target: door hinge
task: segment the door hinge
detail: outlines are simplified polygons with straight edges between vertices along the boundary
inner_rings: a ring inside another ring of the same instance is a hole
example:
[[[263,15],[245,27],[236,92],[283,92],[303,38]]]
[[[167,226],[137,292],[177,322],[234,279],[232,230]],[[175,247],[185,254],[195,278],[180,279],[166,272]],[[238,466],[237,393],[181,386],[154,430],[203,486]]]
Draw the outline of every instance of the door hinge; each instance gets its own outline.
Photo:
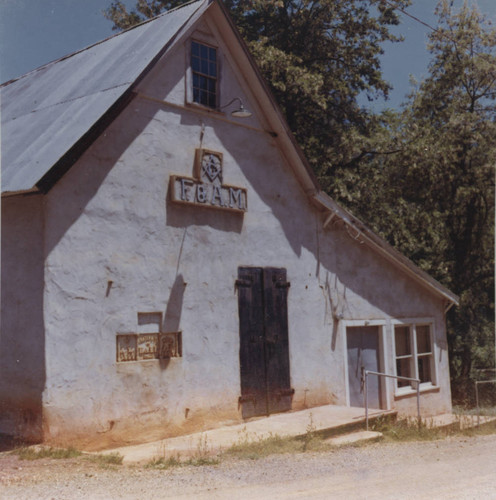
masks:
[[[257,398],[255,394],[246,394],[238,397],[238,404],[246,403],[249,402],[253,402],[255,405]]]
[[[251,279],[238,279],[234,282],[237,287],[241,286],[248,287],[252,286],[253,283]]]
[[[288,396],[293,396],[295,392],[294,388],[289,388],[287,389],[281,389],[273,391],[272,391],[269,393],[278,399],[282,399],[280,398]]]

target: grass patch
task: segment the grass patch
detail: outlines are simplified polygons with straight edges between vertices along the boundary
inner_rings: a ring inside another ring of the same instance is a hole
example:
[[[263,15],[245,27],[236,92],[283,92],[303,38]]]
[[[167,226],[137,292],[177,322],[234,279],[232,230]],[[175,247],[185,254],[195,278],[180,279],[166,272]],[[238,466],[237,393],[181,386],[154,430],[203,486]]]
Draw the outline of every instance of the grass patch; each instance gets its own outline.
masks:
[[[218,458],[214,457],[198,457],[196,456],[184,461],[180,460],[179,456],[166,458],[163,457],[154,459],[149,462],[144,466],[147,468],[162,470],[167,470],[173,468],[185,466],[189,465],[194,466],[217,465],[222,461]]]
[[[12,451],[12,453],[18,456],[22,460],[34,460],[46,458],[59,459],[67,459],[81,456],[82,453],[78,450],[74,448],[47,448],[43,447],[39,448],[33,447],[22,447]]]
[[[160,458],[154,459],[149,462],[145,465],[145,468],[149,468],[163,470],[169,469],[174,467],[178,467],[182,465],[182,463],[178,457],[170,457],[166,459],[162,457]]]
[[[328,450],[332,447],[325,443],[321,437],[307,431],[306,435],[293,437],[283,437],[276,435],[272,435],[266,438],[261,438],[251,441],[245,438],[225,451],[223,455],[230,457],[255,460],[274,454],[282,454],[299,453],[309,451],[323,451]]]
[[[370,429],[382,433],[385,441],[425,441],[443,439],[452,436],[471,436],[492,434],[496,433],[496,421],[486,423],[482,422],[480,426],[474,425],[477,417],[470,413],[459,413],[457,421],[450,425],[443,427],[434,427],[430,419],[422,420],[419,425],[417,418],[406,418],[393,421],[380,418],[375,420]]]
[[[186,460],[181,460],[179,454],[165,458],[166,454],[165,446],[162,450],[162,457],[154,459],[149,462],[145,465],[145,468],[151,468],[163,470],[169,469],[175,467],[190,465],[194,466],[215,465],[220,464],[220,458],[212,456],[212,452],[206,435],[200,435],[194,456]]]
[[[476,416],[478,412],[477,408],[469,408],[461,406],[453,406],[453,413],[462,416],[467,415]],[[496,416],[496,407],[490,407],[484,406],[479,408],[479,414],[482,416]]]
[[[218,465],[221,461],[219,458],[215,457],[193,457],[184,462],[184,465],[200,466],[209,465]]]
[[[381,432],[385,441],[427,441],[440,439],[453,434],[453,429],[449,428],[442,428],[434,427],[427,421],[421,421],[420,424],[416,418],[409,418],[399,419],[395,421],[387,420],[378,417],[371,427],[371,430]]]
[[[88,456],[88,460],[99,464],[103,466],[112,465],[122,465],[124,457],[118,453],[112,453],[108,454],[100,454]]]

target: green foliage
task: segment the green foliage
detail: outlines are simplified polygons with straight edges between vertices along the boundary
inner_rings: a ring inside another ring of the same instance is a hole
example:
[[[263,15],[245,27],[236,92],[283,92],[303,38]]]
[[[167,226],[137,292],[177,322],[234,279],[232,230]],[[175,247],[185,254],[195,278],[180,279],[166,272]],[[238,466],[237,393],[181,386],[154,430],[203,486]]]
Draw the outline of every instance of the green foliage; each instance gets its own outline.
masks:
[[[241,440],[224,452],[224,456],[237,458],[254,460],[266,457],[275,454],[280,454],[297,453],[309,451],[322,451],[330,448],[330,446],[325,444],[320,436],[308,432],[302,436],[282,437],[278,435],[271,435],[267,437],[250,440],[246,439]]]
[[[128,12],[125,5],[119,0],[112,0],[110,7],[104,10],[104,16],[108,19],[113,22],[113,29],[118,31],[127,29],[148,19],[155,17],[163,11],[171,9],[189,2],[185,0],[166,1],[164,0],[137,0],[135,8],[130,12]]]
[[[460,296],[460,306],[451,310],[448,317],[449,346],[454,397],[459,401],[472,392],[474,369],[494,366],[494,167],[496,163],[496,111],[496,31],[486,25],[477,10],[464,6],[459,13],[453,13],[449,3],[444,0],[437,6],[440,22],[438,29],[430,34],[432,59],[428,77],[415,89],[401,114],[390,113],[382,117],[388,134],[379,129],[372,139],[384,150],[395,151],[393,155],[375,155],[360,165],[349,205],[390,242],[432,275]],[[371,195],[366,193],[367,182],[384,187]]]
[[[92,461],[97,463],[103,466],[110,465],[122,465],[124,457],[118,453],[109,453],[107,454],[102,454],[92,455],[87,458]]]
[[[41,447],[23,447],[15,450],[12,453],[18,456],[21,460],[34,460],[46,458],[59,459],[65,459],[77,457],[81,455],[81,452],[73,448],[61,449],[63,448]]]
[[[145,465],[145,468],[150,468],[162,470],[166,470],[172,468],[181,466],[182,462],[180,461],[179,457],[174,457],[172,456],[167,459],[163,457],[157,458],[152,460]]]

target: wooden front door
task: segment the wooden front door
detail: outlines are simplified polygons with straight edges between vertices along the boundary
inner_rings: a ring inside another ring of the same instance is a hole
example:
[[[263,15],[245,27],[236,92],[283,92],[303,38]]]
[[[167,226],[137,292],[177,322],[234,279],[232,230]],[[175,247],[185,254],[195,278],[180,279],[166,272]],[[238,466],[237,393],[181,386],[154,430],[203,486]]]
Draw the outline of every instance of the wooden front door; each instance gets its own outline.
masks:
[[[346,329],[347,339],[348,377],[350,406],[360,407],[364,407],[364,389],[363,370],[368,370],[380,372],[379,343],[379,328],[376,326],[364,326],[362,327],[349,327]],[[368,375],[368,407],[378,409],[381,407],[381,384],[378,376],[372,375]]]
[[[290,409],[293,391],[290,386],[287,301],[289,284],[286,279],[286,269],[270,268],[239,267],[237,280],[240,327],[240,367],[242,416],[247,417],[285,411]]]

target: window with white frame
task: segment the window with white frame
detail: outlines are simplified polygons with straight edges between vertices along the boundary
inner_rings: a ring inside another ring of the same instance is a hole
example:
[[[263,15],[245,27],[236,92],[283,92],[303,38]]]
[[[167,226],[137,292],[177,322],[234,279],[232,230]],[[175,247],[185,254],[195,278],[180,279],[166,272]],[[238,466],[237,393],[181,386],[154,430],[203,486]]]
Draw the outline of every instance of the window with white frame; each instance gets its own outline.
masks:
[[[193,40],[191,43],[191,60],[192,82],[192,101],[214,109],[218,108],[218,93],[217,89],[218,79],[218,71],[217,52],[216,48],[207,45]]]
[[[395,325],[394,331],[395,337],[396,375],[403,377],[414,378],[420,379],[420,384],[435,384],[434,373],[434,363],[432,333],[432,325],[429,323],[413,324],[401,324]],[[415,388],[415,382],[399,379],[397,382],[397,388],[410,387]]]

